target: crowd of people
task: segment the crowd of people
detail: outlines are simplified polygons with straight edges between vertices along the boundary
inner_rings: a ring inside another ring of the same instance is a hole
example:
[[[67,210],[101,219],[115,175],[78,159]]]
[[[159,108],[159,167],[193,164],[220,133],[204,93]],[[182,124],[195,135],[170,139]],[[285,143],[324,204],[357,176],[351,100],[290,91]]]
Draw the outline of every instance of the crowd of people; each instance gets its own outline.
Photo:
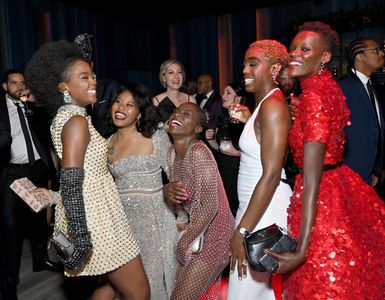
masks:
[[[0,252],[0,298],[16,300],[23,238],[30,236],[34,271],[64,271],[65,277],[91,276],[98,278],[91,299],[143,299],[166,300],[221,299],[221,278],[228,268],[230,272],[227,299],[363,299],[380,300],[385,298],[385,260],[382,249],[385,242],[385,203],[374,189],[385,180],[384,143],[385,121],[381,98],[372,87],[371,80],[374,71],[384,66],[384,49],[373,39],[365,37],[352,40],[347,49],[348,73],[336,81],[327,68],[340,45],[338,34],[327,24],[316,21],[303,23],[288,48],[278,41],[269,39],[254,41],[245,52],[243,64],[243,80],[226,84],[222,97],[214,89],[211,74],[202,74],[185,88],[186,74],[183,64],[175,59],[168,59],[160,66],[159,79],[165,91],[155,96],[141,83],[120,84],[106,78],[100,86],[93,69],[90,35],[80,35],[74,42],[60,41],[45,44],[33,55],[24,72],[14,69],[5,72],[3,80],[4,97],[0,98],[0,181],[0,234],[2,245]],[[272,273],[255,271],[249,264],[244,244],[244,236],[275,223],[297,237],[297,246],[294,252],[277,253],[265,248],[265,253],[279,263],[273,274],[283,282],[282,295],[277,295],[272,286]],[[35,214],[10,188],[11,182],[27,176],[54,205],[54,235],[63,234],[73,245],[73,253],[54,261],[48,258],[46,245],[48,239],[47,208]],[[288,167],[296,172],[287,179]]]

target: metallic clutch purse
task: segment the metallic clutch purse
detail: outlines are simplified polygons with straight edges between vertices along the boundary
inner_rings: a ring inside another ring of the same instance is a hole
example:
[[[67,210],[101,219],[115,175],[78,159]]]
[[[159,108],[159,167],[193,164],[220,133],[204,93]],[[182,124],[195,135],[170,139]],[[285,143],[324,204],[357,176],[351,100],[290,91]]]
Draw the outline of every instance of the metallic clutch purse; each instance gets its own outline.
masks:
[[[204,236],[202,235],[201,235],[197,237],[193,242],[190,247],[192,251],[192,253],[198,253],[202,251],[203,245],[203,240]]]
[[[54,233],[51,239],[51,242],[54,246],[56,250],[58,255],[63,259],[66,259],[72,255],[74,251],[74,246],[72,242],[68,240],[68,238],[60,231]]]

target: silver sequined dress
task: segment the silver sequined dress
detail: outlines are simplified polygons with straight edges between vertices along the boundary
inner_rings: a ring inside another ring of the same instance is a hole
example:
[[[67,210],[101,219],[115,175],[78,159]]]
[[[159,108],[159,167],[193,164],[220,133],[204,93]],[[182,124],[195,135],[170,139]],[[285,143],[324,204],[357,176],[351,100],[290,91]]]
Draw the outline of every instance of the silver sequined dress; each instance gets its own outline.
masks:
[[[86,114],[85,110],[80,107],[72,105],[67,105],[61,107],[54,119],[51,128],[51,135],[55,149],[60,159],[62,158],[62,150],[61,135],[63,127],[70,118],[76,115],[80,115],[86,118],[88,122],[90,135],[90,141],[87,147],[84,162],[84,167],[85,175],[83,185],[83,193],[88,230],[90,231],[93,248],[92,254],[82,270],[64,274],[71,276],[99,275],[112,271],[125,264],[134,258],[139,254],[139,249],[133,237],[125,216],[123,207],[114,181],[107,168],[107,146],[104,139],[99,134],[92,125],[90,118]],[[60,199],[56,205],[55,220],[55,231],[59,230],[67,235],[67,221],[64,211],[63,203]]]
[[[174,279],[177,263],[174,252],[174,248],[177,237],[177,231],[175,217],[174,213],[166,206],[163,197],[161,167],[167,172],[167,164],[166,157],[170,144],[167,134],[162,130],[158,130],[152,137],[154,148],[152,155],[131,155],[118,160],[108,165],[111,173],[114,177],[128,218],[128,221],[138,242],[144,267],[150,284],[151,292],[151,299],[156,300],[169,299],[174,283]]]

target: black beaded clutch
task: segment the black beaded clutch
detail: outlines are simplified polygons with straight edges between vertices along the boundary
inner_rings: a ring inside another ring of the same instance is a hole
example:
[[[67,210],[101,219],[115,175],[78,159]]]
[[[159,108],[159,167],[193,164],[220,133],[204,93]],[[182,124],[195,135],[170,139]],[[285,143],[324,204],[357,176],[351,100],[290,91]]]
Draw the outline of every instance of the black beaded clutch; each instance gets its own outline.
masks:
[[[263,272],[267,271],[273,273],[278,267],[278,261],[269,255],[265,254],[263,250],[267,248],[276,253],[293,252],[295,251],[297,243],[296,239],[292,236],[284,229],[274,224],[246,235],[244,238],[246,252],[249,263],[252,269],[259,272]]]

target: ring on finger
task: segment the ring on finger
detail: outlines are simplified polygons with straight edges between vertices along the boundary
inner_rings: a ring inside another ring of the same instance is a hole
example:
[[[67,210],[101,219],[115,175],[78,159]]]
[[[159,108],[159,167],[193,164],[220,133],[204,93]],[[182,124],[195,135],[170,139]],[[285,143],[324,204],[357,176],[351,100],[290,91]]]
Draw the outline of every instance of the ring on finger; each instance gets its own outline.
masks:
[[[247,260],[243,260],[241,264],[244,266],[247,266],[248,264]]]

